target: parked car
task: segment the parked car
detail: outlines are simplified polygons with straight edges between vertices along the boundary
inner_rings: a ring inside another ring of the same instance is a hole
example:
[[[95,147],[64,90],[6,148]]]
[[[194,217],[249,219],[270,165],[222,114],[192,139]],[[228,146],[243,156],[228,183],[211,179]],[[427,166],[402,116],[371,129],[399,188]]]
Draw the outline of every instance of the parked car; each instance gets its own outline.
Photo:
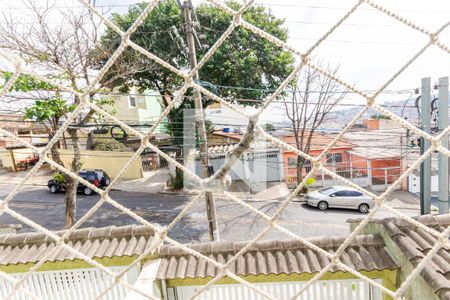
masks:
[[[100,188],[106,188],[110,183],[110,179],[108,175],[103,170],[99,170],[95,169],[96,170],[80,170],[79,176],[84,179],[96,186]],[[65,191],[65,182],[61,179],[57,179],[54,177],[48,181],[47,185],[51,193],[57,193],[61,191]],[[86,195],[90,195],[95,192],[89,187],[80,182],[78,184],[77,191],[85,194]]]
[[[321,210],[325,210],[329,208],[341,208],[356,209],[362,213],[367,213],[369,209],[373,208],[375,204],[372,198],[367,196],[355,189],[347,186],[333,186],[331,187],[324,188],[308,193],[305,198],[305,201],[308,205],[316,207]]]
[[[106,172],[100,169],[86,169],[82,171],[89,172],[94,172],[96,173],[98,178],[100,181],[100,187],[105,187],[109,186],[110,182],[110,179]]]

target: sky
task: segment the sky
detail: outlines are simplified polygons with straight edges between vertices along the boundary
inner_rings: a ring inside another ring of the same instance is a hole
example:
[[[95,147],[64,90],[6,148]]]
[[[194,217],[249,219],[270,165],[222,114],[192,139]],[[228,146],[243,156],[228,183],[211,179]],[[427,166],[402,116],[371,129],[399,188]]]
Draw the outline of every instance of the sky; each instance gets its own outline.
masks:
[[[312,53],[315,59],[334,66],[339,65],[339,77],[362,90],[377,90],[427,43],[430,38],[364,3],[316,49]],[[312,45],[358,1],[343,0],[324,0],[320,1],[308,0],[257,0],[256,3],[267,7],[276,17],[284,19],[289,33],[288,43],[303,52]],[[431,77],[432,85],[440,77],[450,75],[450,61],[448,53],[432,45],[386,88],[391,91],[410,90],[420,87],[420,80],[424,77]],[[450,0],[398,0],[394,1],[384,0],[375,0],[375,2],[388,8],[429,31],[434,31],[450,20]],[[109,12],[126,12],[128,4],[135,4],[138,0],[95,0],[95,6]],[[0,0],[0,13],[14,12],[20,17],[25,11],[20,1]],[[398,94],[384,93],[378,97],[377,102],[393,101],[408,98],[411,92]],[[81,5],[77,0],[55,0],[56,6],[75,9]],[[450,45],[450,24],[438,37],[443,44]],[[361,104],[365,100],[355,95],[350,95],[345,99],[349,103]],[[35,0],[44,6],[47,0]],[[195,5],[206,1],[194,0]],[[27,22],[25,16],[22,22]]]

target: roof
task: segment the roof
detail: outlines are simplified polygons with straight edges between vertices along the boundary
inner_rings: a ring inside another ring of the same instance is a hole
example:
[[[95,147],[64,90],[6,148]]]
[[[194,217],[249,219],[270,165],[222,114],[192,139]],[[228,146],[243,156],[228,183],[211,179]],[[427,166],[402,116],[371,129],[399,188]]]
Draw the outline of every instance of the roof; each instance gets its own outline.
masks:
[[[131,225],[119,227],[114,226],[99,228],[88,228],[76,230],[66,239],[66,243],[90,258],[117,257],[140,255],[150,246],[153,234],[153,231],[148,226],[141,226]],[[11,233],[0,235],[0,265],[32,263],[37,262],[46,254],[57,246],[52,238],[43,233],[27,233],[19,234]],[[64,249],[60,249],[45,260],[53,262],[58,261],[73,260],[78,257]],[[61,237],[65,231],[54,232]]]
[[[333,142],[334,136],[325,134],[314,133],[312,138],[311,143],[310,151],[324,150],[327,146]],[[335,144],[331,149],[339,149],[343,148],[350,149],[354,147],[355,146],[351,143],[347,141],[342,140],[338,140]],[[292,146],[296,147],[295,136],[293,135],[289,135],[281,138],[283,142],[284,142]]]
[[[247,152],[253,150],[263,151],[268,150],[272,150],[279,149],[279,147],[273,143],[265,141],[255,141],[251,144],[251,148],[247,150]],[[208,147],[208,154],[225,154],[227,153],[237,146],[237,142],[232,144],[224,144],[213,146]],[[200,150],[198,149],[195,151],[195,155],[199,155],[200,154]]]
[[[298,240],[269,240],[256,242],[230,266],[230,271],[242,276],[252,275],[317,273],[331,262],[326,256],[313,250]],[[397,269],[397,266],[384,249],[384,242],[380,236],[368,235],[357,236],[345,250],[341,258],[342,262],[359,271],[366,271],[390,269]],[[191,278],[198,277],[213,277],[219,274],[219,269],[202,259],[187,253],[183,250],[172,246],[163,246],[160,251],[161,262],[158,272],[157,277],[161,279]],[[213,243],[193,244],[186,245],[192,249],[198,251],[212,259],[222,263],[229,261],[235,254],[248,244],[248,242],[211,242]],[[337,238],[325,237],[316,239],[310,241],[316,245],[332,253],[344,242],[345,238]],[[332,272],[340,270],[333,267]]]
[[[243,134],[241,134],[233,132],[225,132],[222,130],[217,130],[211,133],[214,135],[216,135],[225,137],[239,141],[241,138]]]
[[[400,153],[397,151],[390,150],[385,148],[377,148],[355,147],[350,151],[348,152],[354,155],[368,159],[374,160],[379,159],[400,159],[401,157]]]
[[[416,267],[426,255],[433,247],[437,241],[436,237],[420,228],[404,220],[396,218],[389,218],[380,220],[373,220],[372,223],[378,223],[382,224],[387,233],[410,262]],[[422,278],[429,284],[435,294],[441,299],[450,299],[450,248],[441,248],[425,266],[421,273]],[[425,225],[434,229],[439,232],[443,232],[450,224],[450,214],[445,215],[427,215],[416,218],[416,220]],[[358,222],[361,220],[349,220],[349,222]]]

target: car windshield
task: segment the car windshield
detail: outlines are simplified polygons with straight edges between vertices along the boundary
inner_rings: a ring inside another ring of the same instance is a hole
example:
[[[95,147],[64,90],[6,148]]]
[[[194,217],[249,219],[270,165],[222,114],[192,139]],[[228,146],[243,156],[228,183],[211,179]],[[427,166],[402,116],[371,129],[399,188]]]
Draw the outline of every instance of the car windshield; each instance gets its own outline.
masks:
[[[327,195],[331,194],[337,191],[335,188],[331,187],[326,187],[328,188],[324,188],[317,190],[321,193]]]

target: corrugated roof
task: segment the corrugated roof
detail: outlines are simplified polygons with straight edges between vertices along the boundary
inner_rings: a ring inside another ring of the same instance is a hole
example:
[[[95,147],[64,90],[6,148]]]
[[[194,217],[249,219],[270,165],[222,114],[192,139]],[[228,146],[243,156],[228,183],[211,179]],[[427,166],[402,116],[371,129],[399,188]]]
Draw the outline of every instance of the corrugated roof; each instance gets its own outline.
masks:
[[[382,222],[388,233],[412,264],[416,267],[437,242],[436,237],[415,226],[408,222],[397,219],[387,219]],[[450,248],[441,248],[425,266],[421,273],[421,275],[424,279],[432,288],[435,293],[441,299],[450,299]],[[450,224],[450,215],[435,216],[429,215],[418,218],[419,222],[442,233]]]
[[[333,135],[314,133],[312,137],[310,149],[310,151],[314,151],[321,150],[325,149],[333,141],[334,137]],[[338,140],[332,148],[333,149],[340,149],[342,148],[349,149],[353,148],[353,144],[345,140]],[[282,141],[294,147],[296,147],[295,137],[292,135],[288,136],[283,136]]]
[[[374,160],[379,159],[400,159],[401,156],[399,152],[383,148],[369,148],[357,147],[352,149],[349,153],[368,159]]]
[[[130,256],[142,254],[150,245],[152,240],[153,232],[150,227],[131,225],[127,226],[117,227],[113,226],[101,228],[89,228],[76,230],[67,238],[66,243],[90,258],[117,257]],[[51,238],[42,233],[30,233],[18,234],[12,233],[0,235],[0,265],[4,265],[28,263],[35,263],[46,254],[50,251],[55,248],[56,244]],[[78,257],[64,249],[60,249],[47,259],[47,261],[58,261],[73,260]],[[64,231],[54,232],[62,237]]]
[[[224,144],[208,147],[208,154],[225,154],[237,146],[237,143],[233,144]],[[271,149],[271,150],[280,148],[274,144],[270,142],[262,141],[254,141],[251,145],[251,149],[254,150],[259,149],[257,150]],[[198,149],[195,151],[195,155],[199,155],[200,151]]]
[[[253,245],[231,265],[230,270],[240,276],[267,274],[298,274],[318,272],[331,262],[326,256],[313,250],[297,240],[272,240],[258,242]],[[357,237],[344,252],[341,258],[342,262],[359,271],[367,271],[389,269],[396,269],[397,266],[384,249],[384,244],[381,237],[371,235],[357,236]],[[206,277],[215,277],[219,271],[215,266],[195,256],[187,254],[183,250],[170,246],[163,246],[160,251],[161,262],[157,277],[163,279]],[[240,250],[247,245],[247,242],[214,242],[202,244],[189,244],[188,247],[205,255],[221,263],[227,262]],[[332,238],[326,237],[310,241],[316,245],[332,253],[344,242],[345,238]],[[332,268],[333,272],[338,270]]]
[[[381,224],[389,235],[409,261],[415,266],[417,266],[437,242],[437,238],[431,234],[416,226],[407,221],[397,218],[388,218],[380,220],[373,220],[372,223],[377,223]],[[450,248],[441,248],[425,266],[421,273],[422,278],[426,281],[440,299],[450,299]],[[417,221],[439,232],[443,232],[450,224],[450,214],[445,215],[427,215],[416,218]],[[362,221],[358,219],[356,220],[348,220],[350,223]]]

